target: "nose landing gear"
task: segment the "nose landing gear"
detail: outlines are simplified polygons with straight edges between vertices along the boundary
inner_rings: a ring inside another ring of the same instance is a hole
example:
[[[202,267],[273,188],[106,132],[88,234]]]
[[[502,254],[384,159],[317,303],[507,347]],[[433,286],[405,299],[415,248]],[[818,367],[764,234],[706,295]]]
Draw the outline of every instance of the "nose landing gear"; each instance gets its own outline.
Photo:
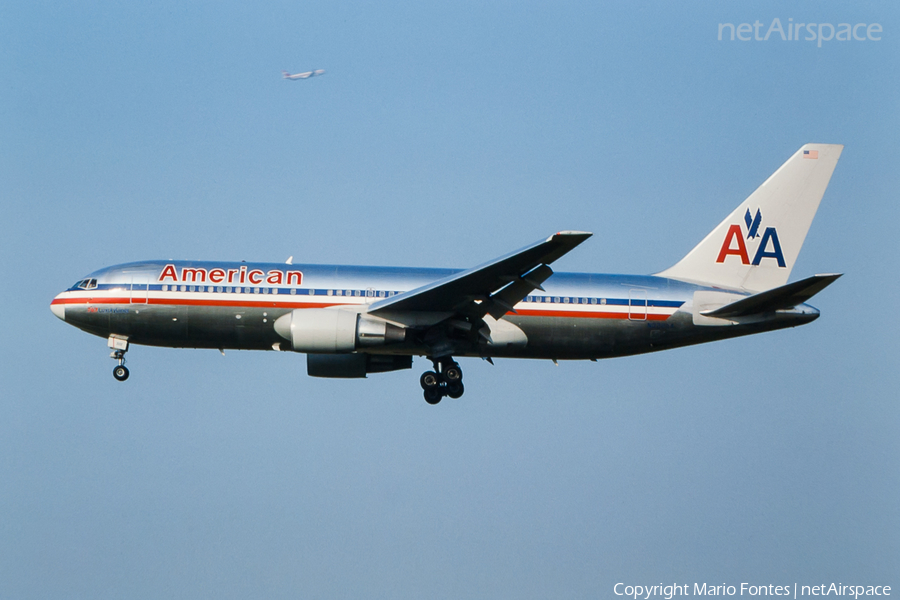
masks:
[[[130,374],[128,368],[121,364],[114,367],[113,371],[113,375],[115,379],[119,381],[123,381],[127,380]],[[120,360],[124,361],[124,358],[120,359]]]
[[[125,354],[128,349],[128,342],[127,338],[115,336],[108,337],[108,346],[114,350],[109,356],[117,361],[117,365],[113,370],[113,376],[118,381],[123,381],[127,380],[130,374],[128,368],[124,366],[125,360]]]
[[[426,402],[433,405],[439,403],[445,395],[455,399],[461,397],[464,392],[464,386],[462,380],[463,375],[460,366],[450,357],[439,360],[433,360],[434,371],[426,371],[420,378],[420,384],[423,389]]]

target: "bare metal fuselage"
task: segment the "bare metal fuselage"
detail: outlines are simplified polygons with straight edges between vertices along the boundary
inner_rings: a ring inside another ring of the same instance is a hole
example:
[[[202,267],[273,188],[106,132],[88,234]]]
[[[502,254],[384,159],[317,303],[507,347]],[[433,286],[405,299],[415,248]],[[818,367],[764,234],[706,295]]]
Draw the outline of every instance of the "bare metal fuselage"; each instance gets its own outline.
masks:
[[[55,314],[78,328],[101,337],[119,336],[133,344],[171,347],[264,350],[291,350],[290,343],[275,330],[275,320],[297,309],[348,307],[365,314],[367,305],[454,274],[456,270],[341,266],[156,261],[108,267],[87,277],[95,286],[89,289],[75,287],[57,296],[52,305]],[[744,319],[711,319],[699,316],[695,303],[696,293],[723,293],[716,289],[655,276],[555,273],[543,284],[544,291],[536,290],[500,319],[525,334],[505,341],[451,334],[452,355],[548,359],[596,359],[650,352],[804,324],[818,318],[818,310],[805,304]],[[428,355],[432,352],[427,338],[413,335],[401,342],[356,349],[369,354]],[[166,265],[173,265],[176,277],[163,277]],[[287,272],[303,274],[287,283]],[[186,268],[190,276],[186,282],[180,275]]]

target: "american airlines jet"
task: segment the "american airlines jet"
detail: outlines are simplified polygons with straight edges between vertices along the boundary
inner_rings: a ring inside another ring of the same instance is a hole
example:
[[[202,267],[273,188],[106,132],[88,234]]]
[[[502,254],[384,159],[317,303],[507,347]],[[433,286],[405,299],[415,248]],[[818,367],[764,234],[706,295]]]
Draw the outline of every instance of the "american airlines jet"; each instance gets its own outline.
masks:
[[[455,357],[591,360],[657,351],[801,325],[816,320],[820,311],[805,303],[841,275],[820,273],[788,284],[789,276],[841,153],[842,145],[808,144],[803,146],[679,262],[655,275],[620,275],[553,272],[550,265],[590,237],[587,232],[565,231],[470,269],[402,268],[275,263],[176,261],[143,261],[103,268],[81,279],[51,302],[51,312],[67,323],[107,340],[117,363],[112,375],[122,382],[129,377],[124,355],[134,345],[194,348],[293,351],[306,354],[309,376],[347,378],[411,368],[413,356],[425,356],[434,366],[419,378],[427,403],[436,404],[444,397],[459,398],[464,392],[463,373]]]

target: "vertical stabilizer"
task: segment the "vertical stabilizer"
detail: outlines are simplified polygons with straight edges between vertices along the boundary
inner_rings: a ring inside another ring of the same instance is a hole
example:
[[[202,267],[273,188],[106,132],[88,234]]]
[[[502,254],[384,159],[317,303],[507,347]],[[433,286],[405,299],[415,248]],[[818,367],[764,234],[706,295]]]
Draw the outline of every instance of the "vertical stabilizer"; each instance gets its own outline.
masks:
[[[702,284],[758,292],[784,285],[787,281],[832,174],[843,149],[843,145],[823,144],[805,144],[676,265],[656,275]]]

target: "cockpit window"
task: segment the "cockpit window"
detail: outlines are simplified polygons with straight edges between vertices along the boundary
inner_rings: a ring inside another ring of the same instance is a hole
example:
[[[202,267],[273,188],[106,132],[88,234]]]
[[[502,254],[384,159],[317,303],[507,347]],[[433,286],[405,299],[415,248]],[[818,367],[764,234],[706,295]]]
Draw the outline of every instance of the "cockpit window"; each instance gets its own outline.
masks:
[[[97,279],[93,278],[84,279],[76,283],[71,289],[80,289],[89,290],[97,288]]]

